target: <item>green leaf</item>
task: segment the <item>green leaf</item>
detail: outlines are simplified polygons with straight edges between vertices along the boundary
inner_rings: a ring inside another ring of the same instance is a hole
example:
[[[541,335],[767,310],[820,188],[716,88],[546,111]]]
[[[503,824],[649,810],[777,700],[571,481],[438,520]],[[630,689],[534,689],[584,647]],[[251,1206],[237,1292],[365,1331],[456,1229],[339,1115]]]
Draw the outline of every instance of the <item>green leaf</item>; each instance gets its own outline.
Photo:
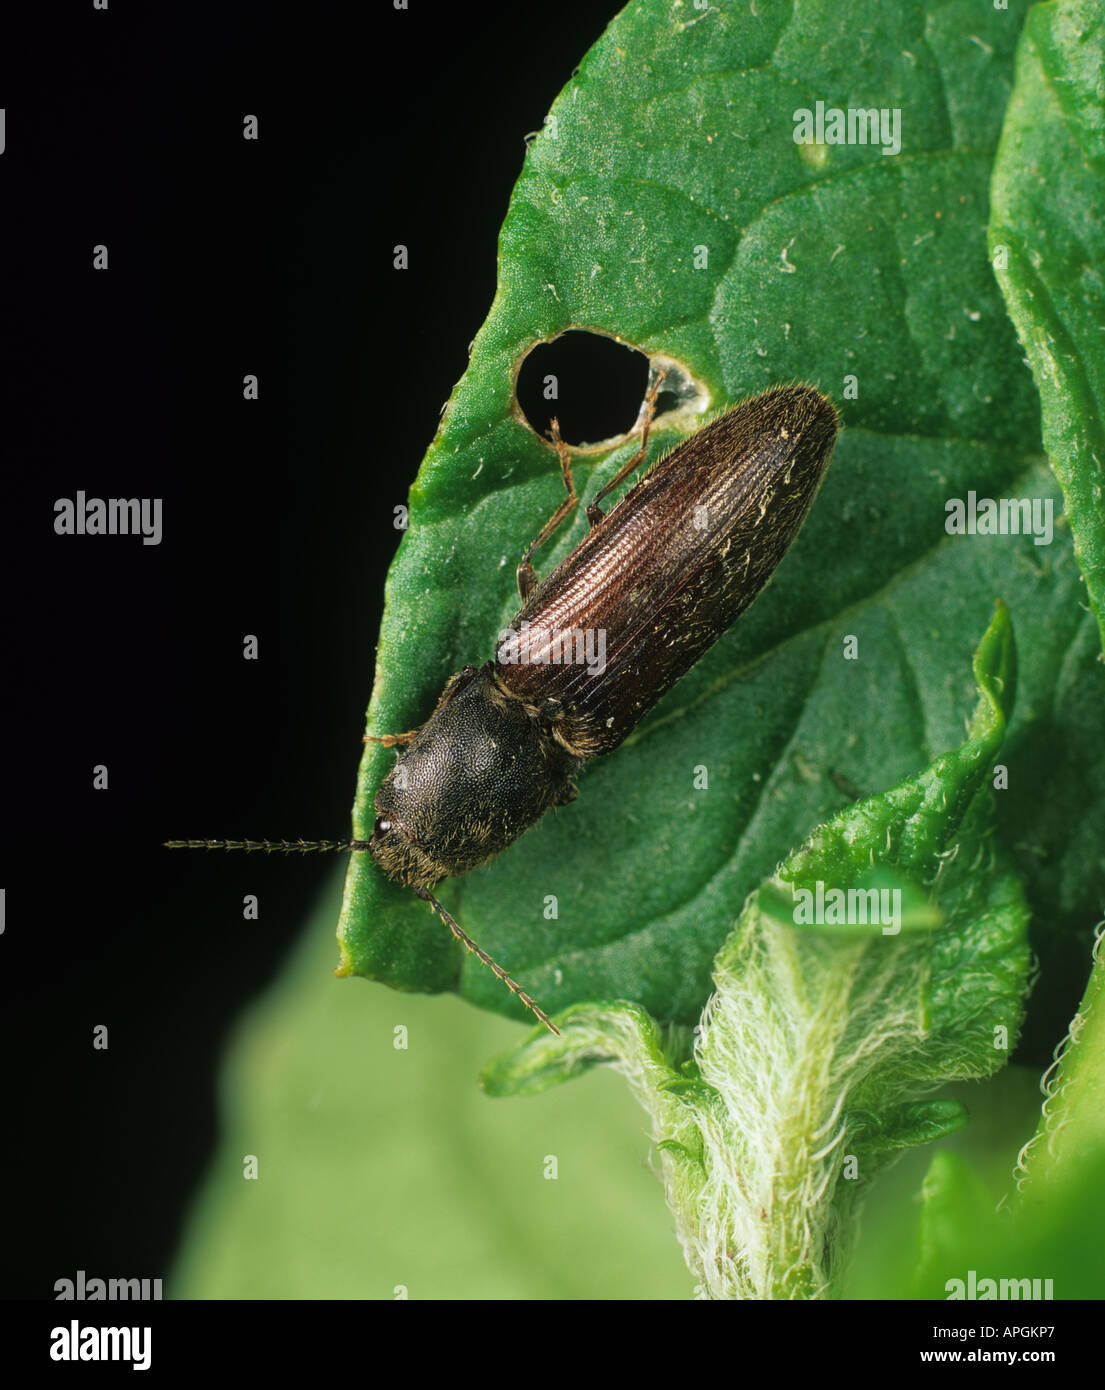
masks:
[[[1105,938],[1105,923],[1099,923],[1094,948],[1094,962],[1086,992],[1043,1082],[1045,1099],[1037,1132],[1021,1153],[1018,1210],[1053,1201],[1056,1188],[1079,1180],[1086,1167],[1105,1156]]]
[[[960,1245],[965,1226],[984,1229],[991,1240],[997,1228],[994,1204],[985,1185],[966,1160],[945,1150],[934,1156],[922,1186],[917,1281],[920,1288],[939,1280],[946,1262],[948,1249]]]
[[[923,1197],[927,1177],[947,1155],[966,1164],[979,1181],[973,1195],[977,1213],[993,1214],[997,1201],[1009,1192],[1016,1156],[1039,1111],[1039,1070],[1011,1063],[986,1082],[960,1081],[941,1089],[939,1096],[960,1102],[969,1112],[969,1125],[943,1139],[937,1152],[926,1146],[902,1151],[900,1160],[881,1175],[866,1197],[855,1250],[839,1293],[842,1298],[877,1299],[915,1299],[926,1260],[925,1225],[927,1215]],[[948,1212],[947,1226],[956,1221],[956,1213]]]
[[[1050,1191],[1046,1200],[1027,1206],[1016,1202],[997,1209],[970,1164],[950,1154],[936,1155],[922,1188],[919,1264],[909,1297],[925,1299],[972,1298],[995,1299],[1100,1299],[1102,1287],[1101,1249],[1105,1236],[1105,1212],[1099,1197],[1105,1180],[1105,1153],[1099,1150],[1074,1167],[1068,1179]]]
[[[1105,14],[1098,0],[1053,0],[1030,11],[1018,49],[1015,88],[1008,107],[993,177],[989,240],[997,277],[1035,378],[1042,402],[1044,442],[1063,493],[1088,600],[1105,641],[1105,274]]]
[[[1105,1176],[1105,961],[1100,924],[1094,951],[1094,964],[1087,991],[1043,1084],[1045,1099],[1036,1133],[1020,1152],[1015,1193],[1007,1191],[997,1208],[974,1168],[961,1156],[944,1152],[935,1156],[923,1184],[919,1234],[920,1258],[911,1289],[901,1295],[922,1298],[945,1297],[974,1272],[975,1279],[1053,1279],[1053,1298],[1100,1298],[1102,1283],[1101,1247],[1105,1237],[1105,1221],[1100,1196]]]
[[[666,1045],[654,1020],[629,1002],[573,1009],[560,1016],[561,1038],[541,1033],[486,1068],[483,1085],[497,1094],[524,1093],[555,1084],[598,1060],[615,1064],[650,1114],[677,1229],[700,1291],[712,1297],[820,1297],[834,1289],[854,1234],[857,1203],[874,1176],[903,1149],[961,1129],[967,1115],[959,1101],[923,1097],[940,1082],[991,1075],[1004,1064],[1017,1037],[1028,973],[1027,908],[1019,882],[993,841],[989,769],[1001,746],[1016,683],[1014,646],[1008,612],[1000,606],[974,658],[980,700],[966,742],[884,794],[847,808],[818,829],[750,899],[714,965],[715,990],[698,1029],[694,1057],[700,1081],[679,1076],[678,1036]],[[825,898],[855,890],[852,924],[807,923],[801,895],[819,886]],[[906,882],[930,895],[939,910],[906,929],[890,885]],[[777,909],[790,892],[789,921]],[[872,872],[881,876],[883,887],[870,889]]]
[[[660,1021],[693,1024],[710,992],[710,967],[747,895],[818,825],[855,798],[876,796],[957,742],[972,702],[969,661],[997,596],[1014,613],[1022,657],[1017,715],[1006,745],[1010,787],[999,810],[1001,840],[1023,866],[1041,930],[1085,931],[1093,920],[1104,852],[1092,816],[1105,814],[1105,678],[1066,531],[1041,548],[1028,536],[948,536],[944,504],[967,493],[1057,500],[1058,488],[1039,455],[1038,402],[986,257],[989,171],[1011,80],[1018,15],[960,1],[879,8],[868,23],[854,7],[773,3],[694,10],[649,0],[626,8],[582,62],[529,151],[499,239],[499,291],[410,495],[410,524],[389,577],[368,731],[403,732],[423,722],[452,671],[487,658],[517,608],[513,568],[562,495],[555,455],[518,417],[512,383],[528,348],[575,326],[608,334],[677,363],[711,410],[777,381],[809,379],[837,398],[846,427],[815,509],[768,591],[615,753],[586,767],[577,802],[550,814],[492,865],[443,886],[442,898],[466,929],[551,1013],[588,1000],[632,999]],[[454,942],[430,911],[358,853],[351,860],[339,933],[343,969],[406,989],[445,990],[522,1019],[522,1006]],[[793,111],[816,103],[902,109],[902,151],[795,144]],[[393,754],[369,744],[360,771],[353,822],[358,839],[371,832],[374,794]],[[630,441],[576,458],[577,486],[589,498],[636,446]],[[542,555],[545,573],[585,534],[583,508]],[[657,422],[655,453],[693,427],[685,413]],[[694,790],[694,768],[708,767],[709,790]],[[847,636],[858,638],[858,659],[844,659]]]
[[[890,1109],[881,1117],[850,1111],[849,1116],[855,1130],[873,1150],[896,1150],[931,1142],[945,1137],[965,1127],[970,1120],[966,1105],[954,1100],[942,1099],[925,1102],[914,1102]]]

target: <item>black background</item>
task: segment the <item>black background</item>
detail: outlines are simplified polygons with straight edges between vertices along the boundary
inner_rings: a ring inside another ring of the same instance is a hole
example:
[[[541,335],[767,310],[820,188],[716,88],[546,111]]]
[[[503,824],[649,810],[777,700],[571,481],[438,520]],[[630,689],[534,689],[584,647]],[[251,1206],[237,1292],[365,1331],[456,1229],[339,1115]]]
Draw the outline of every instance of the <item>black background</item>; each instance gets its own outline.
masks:
[[[5,614],[5,932],[0,940],[4,1230],[1,1296],[52,1298],[54,1280],[77,1272],[167,1276],[183,1212],[215,1141],[214,1070],[234,1016],[274,975],[328,868],[315,858],[268,861],[262,923],[242,923],[241,897],[257,885],[256,864],[244,857],[171,855],[159,842],[172,836],[343,837],[348,827],[386,569],[398,543],[393,520],[494,294],[496,237],[525,148],[559,90],[619,6],[614,3],[373,5],[280,7],[240,1],[150,6],[112,1],[106,14],[86,0],[5,19],[0,98],[7,111],[7,150],[0,156]],[[54,503],[81,490],[91,497],[162,497],[163,541],[54,535]],[[242,400],[244,374],[260,376],[260,401]],[[242,660],[244,634],[259,636],[260,661]],[[410,270],[392,269],[395,244],[410,246]],[[244,115],[259,117],[260,140],[242,140]],[[109,271],[92,270],[92,247],[108,246]],[[92,790],[94,765],[109,767],[109,790]],[[97,1024],[109,1027],[109,1051],[92,1049]]]

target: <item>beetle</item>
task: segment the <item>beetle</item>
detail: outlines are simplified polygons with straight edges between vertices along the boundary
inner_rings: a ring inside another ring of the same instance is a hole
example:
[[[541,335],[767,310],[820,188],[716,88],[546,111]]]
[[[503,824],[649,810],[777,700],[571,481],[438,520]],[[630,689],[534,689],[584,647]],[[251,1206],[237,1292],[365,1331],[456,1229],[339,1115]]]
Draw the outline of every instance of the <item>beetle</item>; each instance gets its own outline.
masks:
[[[586,508],[590,531],[549,576],[539,583],[531,560],[578,504],[568,450],[550,423],[567,495],[523,556],[516,573],[522,608],[500,636],[493,661],[464,667],[450,678],[426,724],[404,734],[365,737],[403,750],[375,794],[375,825],[368,841],[170,841],[170,847],[368,851],[384,873],[427,901],[447,926],[554,1034],[560,1031],[507,973],[465,933],[430,891],[444,879],[468,873],[505,849],[550,810],[576,799],[576,776],[588,760],[615,749],[659,699],[694,665],[763,589],[800,529],[827,471],[837,434],[837,413],[829,399],[808,384],[778,385],[721,413],[657,461],[607,514],[600,505],[643,460],[662,378],[659,373],[647,393],[640,447]]]

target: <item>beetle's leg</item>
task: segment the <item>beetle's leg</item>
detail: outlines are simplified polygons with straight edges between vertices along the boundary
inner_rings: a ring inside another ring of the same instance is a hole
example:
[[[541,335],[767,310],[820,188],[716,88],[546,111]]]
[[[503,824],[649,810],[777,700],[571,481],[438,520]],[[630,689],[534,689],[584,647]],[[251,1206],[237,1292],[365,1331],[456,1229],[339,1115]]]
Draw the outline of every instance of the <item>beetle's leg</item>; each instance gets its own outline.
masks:
[[[480,668],[468,664],[450,678],[443,691],[434,710],[434,715],[464,689],[478,673]],[[376,742],[386,747],[390,747],[410,743],[426,725],[400,734],[392,734],[380,736],[364,735],[363,742]]]
[[[586,509],[588,520],[593,529],[605,517],[600,505],[607,495],[618,487],[630,473],[640,466],[646,455],[650,430],[659,393],[666,374],[666,370],[660,370],[647,392],[644,401],[644,417],[642,423],[641,443],[638,451],[620,468],[615,476],[599,491],[594,500]]]
[[[533,555],[552,535],[577,504],[578,500],[571,471],[569,450],[560,437],[558,421],[554,416],[550,423],[550,435],[559,457],[563,480],[568,496],[563,500],[524,555],[517,568],[516,575],[520,597],[524,603],[536,587],[537,581],[535,570],[530,562]]]

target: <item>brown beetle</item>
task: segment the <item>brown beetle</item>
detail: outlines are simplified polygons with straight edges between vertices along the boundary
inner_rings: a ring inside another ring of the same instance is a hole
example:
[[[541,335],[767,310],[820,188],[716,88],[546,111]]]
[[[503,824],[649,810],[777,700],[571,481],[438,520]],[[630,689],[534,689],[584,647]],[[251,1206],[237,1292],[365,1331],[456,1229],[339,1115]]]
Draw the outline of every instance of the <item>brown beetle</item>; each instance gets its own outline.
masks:
[[[466,948],[473,951],[554,1033],[558,1031],[539,1007],[460,927],[429,891],[443,879],[467,873],[510,845],[550,809],[576,798],[575,777],[586,760],[615,748],[659,699],[693,666],[762,590],[801,527],[827,469],[837,433],[837,411],[824,395],[804,384],[775,387],[720,414],[656,463],[607,515],[599,504],[643,461],[659,378],[649,392],[641,447],[586,509],[592,529],[548,578],[538,583],[530,560],[577,504],[568,451],[551,427],[568,495],[522,558],[516,574],[523,607],[500,637],[494,662],[465,667],[449,680],[430,719],[417,731],[375,738],[389,746],[406,745],[374,797],[377,819],[368,842],[175,841],[172,846],[283,850],[336,849],[368,850],[384,873],[425,898]]]

